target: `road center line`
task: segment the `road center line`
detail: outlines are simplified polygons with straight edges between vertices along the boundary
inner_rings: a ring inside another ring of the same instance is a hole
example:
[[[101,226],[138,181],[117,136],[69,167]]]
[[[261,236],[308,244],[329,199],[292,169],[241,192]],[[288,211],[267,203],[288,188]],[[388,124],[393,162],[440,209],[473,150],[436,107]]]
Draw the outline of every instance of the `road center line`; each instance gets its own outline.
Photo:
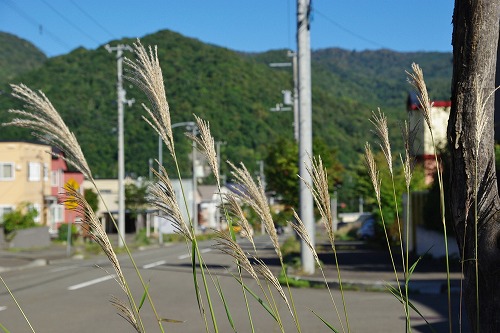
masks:
[[[180,260],[188,258],[192,255],[188,253],[188,254],[181,255],[177,257]],[[206,253],[212,251],[212,249],[210,248],[206,248],[199,251],[202,253]]]
[[[109,275],[99,278],[91,280],[78,284],[71,286],[66,289],[70,290],[75,290],[90,286],[98,283],[103,282],[108,280],[113,279],[117,276],[113,274],[114,275]]]
[[[167,261],[163,260],[159,260],[161,261],[152,262],[154,263],[147,264],[143,266],[143,269],[148,269],[163,265],[167,263]]]

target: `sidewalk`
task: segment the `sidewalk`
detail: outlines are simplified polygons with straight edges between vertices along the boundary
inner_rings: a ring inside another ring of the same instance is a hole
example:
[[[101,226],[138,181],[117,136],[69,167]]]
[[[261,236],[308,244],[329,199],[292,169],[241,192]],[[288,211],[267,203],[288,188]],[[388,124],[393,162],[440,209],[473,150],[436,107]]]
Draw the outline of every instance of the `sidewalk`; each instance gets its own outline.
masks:
[[[387,249],[375,249],[364,242],[356,241],[345,241],[337,243],[337,254],[342,282],[344,289],[366,291],[385,291],[388,283],[397,287],[395,275]],[[82,259],[80,257],[68,257],[66,245],[53,243],[50,247],[39,249],[11,251],[11,250],[0,249],[0,273],[13,270],[19,270],[32,267],[49,265],[53,261]],[[410,284],[410,292],[424,294],[433,294],[446,293],[447,288],[446,269],[444,261],[430,258],[422,258],[411,277]],[[325,275],[330,288],[339,288],[338,274],[333,253],[327,241],[319,236],[316,245],[323,250],[318,251],[319,259],[323,263]],[[289,270],[289,274],[293,279],[307,280],[313,285],[324,285],[324,280],[320,270],[316,268],[314,275],[302,275],[299,271]],[[459,292],[461,273],[457,260],[450,262],[451,267],[450,280],[452,292]],[[404,284],[401,255],[397,255],[399,247],[393,250],[400,284]],[[414,263],[417,258],[410,258],[410,264]],[[114,245],[117,241],[111,236]]]

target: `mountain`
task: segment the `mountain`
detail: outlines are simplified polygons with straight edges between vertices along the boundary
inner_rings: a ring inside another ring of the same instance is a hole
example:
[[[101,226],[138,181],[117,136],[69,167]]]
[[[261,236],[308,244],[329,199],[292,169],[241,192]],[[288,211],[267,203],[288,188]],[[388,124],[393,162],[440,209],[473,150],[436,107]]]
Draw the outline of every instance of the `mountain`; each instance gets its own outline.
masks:
[[[157,45],[173,122],[192,121],[195,114],[209,121],[215,140],[227,142],[221,148],[222,160],[243,161],[251,171],[257,168],[256,161],[266,158],[268,147],[283,137],[293,141],[293,112],[270,112],[270,108],[282,101],[281,90],[293,88],[293,80],[290,68],[270,68],[269,62],[290,62],[285,50],[275,50],[263,53],[250,54],[238,52],[208,44],[165,30],[143,37],[141,41],[144,45]],[[451,53],[400,53],[386,50],[354,52],[338,49],[325,49],[312,52],[313,112],[313,126],[314,136],[338,151],[339,158],[346,167],[357,162],[366,140],[371,140],[371,112],[379,107],[388,115],[396,147],[401,145],[398,122],[406,117],[405,106],[407,93],[411,88],[406,81],[405,70],[409,70],[412,62],[419,62],[423,68],[432,98],[442,99],[449,95],[451,74]],[[116,177],[117,168],[116,54],[110,54],[103,46],[95,50],[77,49],[66,55],[48,59],[39,67],[16,76],[12,83],[22,82],[34,89],[41,89],[50,99],[79,140],[96,177]],[[131,107],[125,106],[125,155],[127,172],[144,176],[148,175],[148,159],[157,158],[158,138],[141,118],[145,113],[140,103],[149,104],[140,90],[125,81],[128,99],[134,98],[135,102]],[[183,129],[173,129],[182,169],[189,170],[191,144],[183,135]],[[4,110],[20,107],[19,102],[6,94],[0,96],[0,123],[12,117]],[[29,131],[13,128],[1,128],[0,140],[15,140],[29,138]],[[135,40],[123,39],[110,44],[131,44]],[[5,84],[0,89],[10,89]],[[167,162],[167,169],[173,166]],[[165,161],[168,155],[165,148]]]
[[[43,65],[47,58],[44,53],[29,42],[25,40],[8,33],[0,32],[0,45],[3,45],[0,49],[0,82],[7,82],[15,77],[15,76],[39,67]]]

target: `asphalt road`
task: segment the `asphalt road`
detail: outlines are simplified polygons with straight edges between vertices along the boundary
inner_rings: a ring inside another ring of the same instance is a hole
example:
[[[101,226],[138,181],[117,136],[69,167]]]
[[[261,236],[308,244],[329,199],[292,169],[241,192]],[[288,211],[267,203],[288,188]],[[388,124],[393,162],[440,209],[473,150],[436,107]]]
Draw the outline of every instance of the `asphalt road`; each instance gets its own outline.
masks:
[[[134,332],[127,322],[118,315],[116,310],[108,301],[113,295],[125,300],[125,296],[110,274],[115,274],[113,269],[104,257],[92,260],[62,261],[46,266],[4,273],[3,277],[28,317],[36,332],[75,332]],[[181,243],[162,248],[150,249],[135,253],[134,258],[150,288],[158,313],[164,318],[179,320],[183,323],[164,323],[165,332],[205,332],[205,324],[200,315],[194,292],[192,275],[187,246]],[[351,332],[404,332],[404,318],[401,305],[392,295],[382,292],[367,292],[347,291],[346,295]],[[238,332],[251,332],[240,286],[230,274],[237,272],[235,264],[224,255],[212,248],[210,242],[202,242],[200,248],[212,275],[208,279],[217,279],[221,284]],[[303,332],[330,332],[310,310],[317,312],[341,331],[341,327],[333,309],[327,289],[293,289],[293,295]],[[438,295],[413,295],[412,301],[426,318],[433,324],[436,332],[446,331],[446,297]],[[12,332],[30,332],[29,327],[4,287],[0,288],[0,323]],[[263,308],[253,299],[249,299],[255,332],[280,332],[278,327]],[[120,255],[122,267],[137,301],[142,297],[142,288],[129,260],[124,255]],[[211,286],[210,293],[216,309],[216,314],[220,332],[232,332],[216,290]],[[146,304],[141,311],[148,332],[160,332],[150,306]],[[280,312],[287,332],[297,331],[285,305],[280,302]],[[269,239],[256,237],[260,253],[272,255],[273,251]],[[414,332],[431,332],[417,314],[412,314]],[[341,299],[338,291],[332,291],[337,305],[341,309]],[[250,289],[259,290],[254,281],[246,279]],[[209,320],[209,330],[213,330]]]

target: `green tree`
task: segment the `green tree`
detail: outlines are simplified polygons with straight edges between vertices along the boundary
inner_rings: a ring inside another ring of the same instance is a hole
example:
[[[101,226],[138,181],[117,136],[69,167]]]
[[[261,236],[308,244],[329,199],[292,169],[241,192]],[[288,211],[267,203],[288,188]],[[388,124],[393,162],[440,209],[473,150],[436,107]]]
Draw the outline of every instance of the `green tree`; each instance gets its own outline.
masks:
[[[137,215],[142,212],[145,208],[147,204],[146,196],[147,194],[147,186],[143,184],[138,186],[132,183],[125,185],[125,204],[126,208],[131,214],[134,219],[137,218]]]
[[[95,213],[97,211],[99,207],[99,203],[98,194],[94,191],[91,189],[85,189],[84,191],[84,195],[85,199]]]
[[[265,171],[266,175],[267,189],[274,191],[281,196],[284,204],[290,207],[298,207],[299,180],[298,176],[299,172],[298,159],[298,144],[294,141],[283,139],[278,139],[275,143],[270,146],[268,152]],[[315,156],[321,156],[322,161],[328,172],[329,190],[333,193],[335,186],[342,183],[342,176],[344,168],[337,158],[337,149],[328,147],[326,143],[320,139],[315,138],[313,142],[313,148]]]

